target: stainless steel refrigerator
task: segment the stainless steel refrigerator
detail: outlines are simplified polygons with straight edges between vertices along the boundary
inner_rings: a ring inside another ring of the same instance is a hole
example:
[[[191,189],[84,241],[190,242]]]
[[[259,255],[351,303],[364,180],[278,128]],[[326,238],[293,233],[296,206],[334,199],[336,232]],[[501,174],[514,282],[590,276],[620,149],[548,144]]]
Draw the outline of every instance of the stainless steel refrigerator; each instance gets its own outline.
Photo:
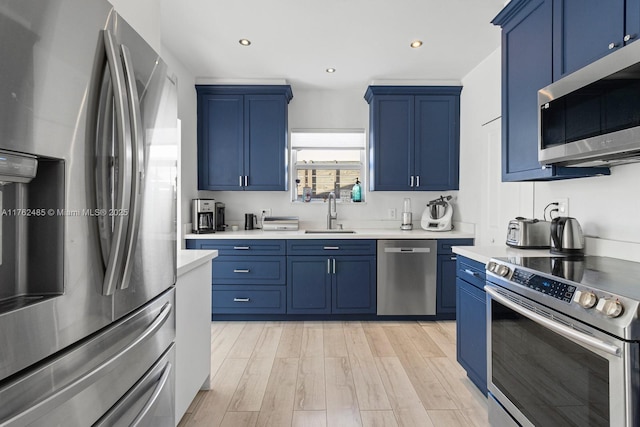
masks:
[[[174,302],[176,230],[177,84],[159,55],[103,0],[0,0],[0,239],[0,425],[174,425],[173,371],[175,326]]]

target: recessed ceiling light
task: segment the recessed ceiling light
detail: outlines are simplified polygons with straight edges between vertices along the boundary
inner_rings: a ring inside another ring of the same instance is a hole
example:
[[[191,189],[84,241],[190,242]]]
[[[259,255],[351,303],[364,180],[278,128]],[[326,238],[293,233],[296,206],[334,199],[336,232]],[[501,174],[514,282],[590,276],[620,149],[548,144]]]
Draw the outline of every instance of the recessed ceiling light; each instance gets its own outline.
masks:
[[[327,68],[326,71],[328,73],[335,73],[336,69],[334,68]]]
[[[245,38],[241,39],[240,38],[239,43],[243,46],[249,46],[251,43],[251,41],[247,39],[243,39]]]
[[[411,48],[418,48],[422,46],[423,42],[420,40],[415,40],[410,44]]]

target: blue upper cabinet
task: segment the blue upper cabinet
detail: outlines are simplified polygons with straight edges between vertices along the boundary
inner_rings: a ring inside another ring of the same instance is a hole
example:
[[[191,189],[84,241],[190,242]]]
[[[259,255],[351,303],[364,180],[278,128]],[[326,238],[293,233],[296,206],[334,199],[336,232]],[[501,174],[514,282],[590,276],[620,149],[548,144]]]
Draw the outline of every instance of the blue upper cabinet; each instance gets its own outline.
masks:
[[[198,189],[203,190],[252,190],[275,191],[287,189],[287,148],[288,130],[287,119],[288,103],[292,98],[291,86],[271,86],[197,85],[198,105]]]
[[[407,86],[370,86],[364,96],[370,107],[370,156],[371,190],[382,191],[425,191],[458,190],[459,150],[460,86],[437,87]]]
[[[633,41],[637,38],[640,21],[640,13],[638,9],[639,0],[609,0],[605,1],[597,0],[554,0],[553,7],[553,29],[554,35],[553,58],[553,75],[554,81],[584,66]],[[629,10],[627,15],[627,5]]]
[[[574,168],[550,166],[542,167],[538,161],[538,120],[537,91],[553,82],[553,0],[512,0],[491,23],[502,27],[502,181],[526,181],[563,179],[597,175],[610,173],[608,168]]]

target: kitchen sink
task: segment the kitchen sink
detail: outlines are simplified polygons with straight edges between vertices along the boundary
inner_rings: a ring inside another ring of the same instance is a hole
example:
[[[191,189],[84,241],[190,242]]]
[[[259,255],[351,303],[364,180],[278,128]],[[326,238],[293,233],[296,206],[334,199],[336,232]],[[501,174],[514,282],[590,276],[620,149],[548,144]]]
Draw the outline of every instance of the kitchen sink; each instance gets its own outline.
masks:
[[[305,234],[337,234],[335,233],[344,234],[353,234],[357,233],[353,230],[337,229],[307,229],[306,231],[305,229]]]

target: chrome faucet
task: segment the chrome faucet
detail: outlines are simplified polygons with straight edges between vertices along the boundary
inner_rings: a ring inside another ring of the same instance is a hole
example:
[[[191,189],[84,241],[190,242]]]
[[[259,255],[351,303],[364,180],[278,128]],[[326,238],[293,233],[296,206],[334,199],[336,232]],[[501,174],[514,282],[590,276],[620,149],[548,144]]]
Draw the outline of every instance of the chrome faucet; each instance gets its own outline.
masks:
[[[331,230],[333,227],[332,221],[337,220],[337,211],[336,196],[334,192],[330,192],[328,198],[328,204],[327,225],[327,229]],[[331,201],[333,198],[333,211],[331,205]]]

